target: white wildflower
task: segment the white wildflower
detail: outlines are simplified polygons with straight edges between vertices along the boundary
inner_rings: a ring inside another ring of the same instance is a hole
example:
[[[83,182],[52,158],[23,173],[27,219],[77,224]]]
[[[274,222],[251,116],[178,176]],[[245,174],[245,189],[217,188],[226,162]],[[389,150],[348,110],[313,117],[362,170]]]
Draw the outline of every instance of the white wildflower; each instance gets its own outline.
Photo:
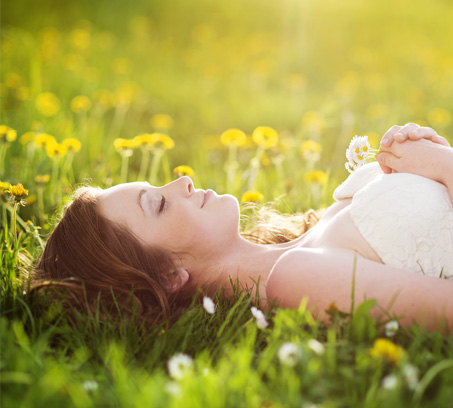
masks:
[[[280,347],[278,351],[278,357],[281,363],[288,366],[292,367],[296,365],[299,360],[301,356],[301,351],[300,347],[291,342],[287,342]]]
[[[251,310],[251,312],[253,315],[255,317],[257,326],[262,329],[266,328],[268,325],[268,323],[262,311],[256,308],[257,307],[252,307]]]
[[[165,384],[165,391],[169,394],[176,396],[180,394],[181,392],[181,388],[175,381],[171,381]]]
[[[416,367],[411,364],[405,364],[402,371],[403,372],[403,376],[408,386],[411,390],[415,390],[418,384],[418,371],[417,367]]]
[[[182,353],[178,353],[171,357],[167,364],[169,374],[172,378],[177,379],[182,379],[187,372],[191,370],[193,365],[193,361],[191,357],[187,355]]]
[[[382,388],[388,390],[390,390],[395,389],[398,383],[398,380],[396,376],[392,374],[390,374],[383,378],[382,383]]]
[[[211,298],[205,296],[204,298],[203,296],[203,306],[207,313],[212,314],[216,313],[215,312],[215,305]]]
[[[398,321],[394,320],[393,320],[386,323],[385,328],[385,334],[387,337],[391,337],[395,335],[397,332],[399,328],[399,324]]]
[[[82,386],[85,390],[86,391],[96,391],[98,388],[98,383],[95,381],[85,381],[82,385]]]
[[[315,339],[310,339],[307,344],[310,349],[314,352],[319,355],[323,355],[325,352],[325,348],[322,343],[321,343]]]
[[[346,168],[350,173],[363,165],[367,162],[367,157],[374,151],[372,150],[367,136],[355,136],[351,141],[346,151],[346,157],[348,161],[345,165]]]

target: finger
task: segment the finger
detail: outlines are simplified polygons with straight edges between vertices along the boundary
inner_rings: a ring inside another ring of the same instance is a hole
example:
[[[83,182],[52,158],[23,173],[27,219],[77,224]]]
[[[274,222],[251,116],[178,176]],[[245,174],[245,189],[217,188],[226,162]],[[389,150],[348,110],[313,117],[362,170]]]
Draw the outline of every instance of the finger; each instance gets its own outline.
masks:
[[[435,143],[441,144],[442,145],[449,146],[449,142],[443,137],[437,134],[437,132],[433,129],[429,127],[420,127],[420,128],[409,132],[408,137],[412,140],[418,140],[422,138],[430,140]]]
[[[392,170],[396,170],[399,158],[390,153],[384,152],[380,152],[376,157],[376,159],[380,165],[391,169]]]
[[[414,123],[408,123],[402,127],[394,136],[394,140],[400,143],[401,143],[407,140],[408,136],[409,133],[417,130],[421,127],[420,126]]]
[[[389,167],[383,165],[379,163],[380,166],[382,170],[385,174],[390,174],[392,173],[392,169]]]
[[[380,142],[381,146],[386,147],[390,147],[394,140],[394,134],[398,132],[402,127],[397,125],[394,125],[386,132]]]

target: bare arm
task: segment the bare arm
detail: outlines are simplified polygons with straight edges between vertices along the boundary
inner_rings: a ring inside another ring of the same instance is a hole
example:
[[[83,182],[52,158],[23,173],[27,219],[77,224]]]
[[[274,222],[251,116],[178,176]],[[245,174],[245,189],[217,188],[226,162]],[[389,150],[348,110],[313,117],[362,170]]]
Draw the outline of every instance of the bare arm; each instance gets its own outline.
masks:
[[[372,311],[373,318],[377,318],[387,312],[392,316],[401,317],[400,324],[406,326],[417,323],[431,330],[441,327],[442,320],[446,319],[447,323],[453,325],[453,281],[420,275],[368,260],[349,250],[339,249],[293,249],[280,257],[270,274],[266,287],[267,299],[278,301],[281,307],[297,308],[304,297],[308,297],[308,306],[317,318],[327,322],[327,316],[325,311],[333,301],[341,311],[349,312],[351,305],[351,294],[354,269],[354,260],[356,256],[355,287],[355,302],[356,306],[366,299],[377,299],[377,305]]]

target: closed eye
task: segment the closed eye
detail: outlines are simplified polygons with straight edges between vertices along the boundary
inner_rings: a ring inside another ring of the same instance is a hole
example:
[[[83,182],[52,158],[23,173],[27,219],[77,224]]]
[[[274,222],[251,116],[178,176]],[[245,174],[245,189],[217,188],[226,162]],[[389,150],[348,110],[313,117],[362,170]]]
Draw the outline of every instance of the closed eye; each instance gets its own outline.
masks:
[[[162,197],[160,207],[158,212],[160,213],[165,212],[166,208],[166,200],[165,196],[162,195]]]

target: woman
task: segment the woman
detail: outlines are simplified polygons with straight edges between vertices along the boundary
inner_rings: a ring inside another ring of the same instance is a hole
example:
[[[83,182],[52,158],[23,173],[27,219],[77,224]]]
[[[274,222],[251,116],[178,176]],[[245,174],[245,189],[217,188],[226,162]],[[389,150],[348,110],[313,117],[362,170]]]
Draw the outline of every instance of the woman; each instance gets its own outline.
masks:
[[[198,287],[213,290],[224,289],[227,296],[231,294],[231,281],[237,281],[244,287],[258,290],[262,308],[277,300],[281,307],[297,308],[304,297],[308,297],[308,305],[319,319],[326,320],[325,311],[333,301],[340,310],[350,311],[352,284],[356,305],[366,298],[376,298],[378,305],[371,313],[377,317],[383,314],[401,316],[400,324],[407,326],[415,322],[432,329],[437,328],[442,319],[453,320],[453,282],[424,275],[412,266],[420,261],[417,254],[420,249],[426,255],[430,274],[453,275],[453,149],[448,146],[448,142],[431,129],[408,123],[405,127],[394,126],[384,135],[378,160],[384,171],[379,170],[377,164],[364,166],[337,189],[334,196],[338,201],[327,209],[319,223],[298,238],[288,242],[262,245],[245,240],[239,233],[239,205],[232,195],[219,196],[211,190],[196,190],[190,178],[184,177],[160,188],[141,182],[117,185],[106,190],[87,188],[81,189],[50,237],[35,271],[34,289],[46,287],[65,289],[66,302],[94,309],[98,300],[104,307],[133,309],[148,321],[168,316],[174,307],[191,299]],[[408,207],[401,209],[396,200],[412,203],[426,196],[434,197],[431,201],[417,205],[413,211]],[[402,248],[415,242],[412,252],[394,251],[397,244]],[[372,219],[371,214],[383,209],[384,219]],[[377,190],[386,199],[379,201],[372,196]],[[431,214],[433,202],[442,222]],[[388,262],[382,250],[390,242]],[[399,188],[414,184],[416,188],[401,192]],[[410,231],[400,238],[394,235],[406,229]],[[408,172],[419,175],[400,174],[384,175],[393,172]],[[418,224],[419,219],[423,221],[414,234],[412,226]],[[433,238],[429,233],[440,234]]]

